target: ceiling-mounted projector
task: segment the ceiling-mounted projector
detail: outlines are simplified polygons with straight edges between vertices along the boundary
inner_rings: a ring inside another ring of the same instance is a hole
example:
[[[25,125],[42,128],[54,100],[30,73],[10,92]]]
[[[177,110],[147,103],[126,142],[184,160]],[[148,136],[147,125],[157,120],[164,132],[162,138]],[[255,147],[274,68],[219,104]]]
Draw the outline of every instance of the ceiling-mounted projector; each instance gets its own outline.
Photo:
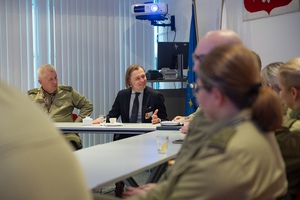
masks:
[[[163,27],[167,26],[171,26],[171,31],[175,31],[175,17],[174,15],[170,16],[170,18],[167,17],[168,11],[168,5],[165,3],[157,3],[147,2],[143,4],[135,4],[131,6],[131,8],[132,14],[136,15],[135,18],[139,20],[147,20],[151,21],[151,25],[158,26],[163,26]],[[161,22],[170,19],[170,23],[166,24]]]
[[[167,4],[163,3],[151,3],[147,4],[136,4],[132,5],[131,10],[132,10],[132,14],[139,15],[166,15],[168,12],[168,8]]]

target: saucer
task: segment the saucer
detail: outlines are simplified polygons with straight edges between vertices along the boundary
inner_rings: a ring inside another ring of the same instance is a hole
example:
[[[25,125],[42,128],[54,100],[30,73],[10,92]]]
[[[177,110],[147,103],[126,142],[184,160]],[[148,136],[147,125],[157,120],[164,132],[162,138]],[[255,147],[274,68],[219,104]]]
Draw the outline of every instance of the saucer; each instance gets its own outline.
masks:
[[[162,121],[161,124],[163,126],[176,126],[181,124],[177,121]]]
[[[116,123],[110,124],[112,123],[107,123],[106,126],[123,126],[123,124],[121,123]]]

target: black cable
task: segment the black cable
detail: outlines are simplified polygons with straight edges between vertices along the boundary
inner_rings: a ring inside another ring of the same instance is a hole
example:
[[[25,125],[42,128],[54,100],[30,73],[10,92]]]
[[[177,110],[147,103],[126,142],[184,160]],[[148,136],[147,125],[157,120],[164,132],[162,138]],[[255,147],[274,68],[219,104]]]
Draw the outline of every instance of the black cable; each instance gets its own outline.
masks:
[[[175,23],[170,25],[172,26],[170,27],[174,27],[174,33],[175,31],[173,41],[174,43],[176,36],[176,32]]]
[[[175,33],[173,41],[174,43],[176,36],[176,28],[174,31]]]
[[[168,37],[168,28],[170,27],[167,27],[167,42],[169,42]]]

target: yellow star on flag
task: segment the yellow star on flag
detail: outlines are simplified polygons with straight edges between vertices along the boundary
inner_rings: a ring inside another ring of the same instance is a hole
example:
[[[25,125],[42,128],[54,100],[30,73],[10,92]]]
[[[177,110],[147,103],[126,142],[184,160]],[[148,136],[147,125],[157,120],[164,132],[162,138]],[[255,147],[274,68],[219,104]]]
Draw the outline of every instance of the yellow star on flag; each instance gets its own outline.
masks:
[[[189,84],[188,79],[186,83],[188,86]]]
[[[189,65],[187,68],[187,71],[191,71],[189,69]]]
[[[191,107],[193,105],[192,100],[191,102],[191,98],[189,102],[188,102],[190,105]]]

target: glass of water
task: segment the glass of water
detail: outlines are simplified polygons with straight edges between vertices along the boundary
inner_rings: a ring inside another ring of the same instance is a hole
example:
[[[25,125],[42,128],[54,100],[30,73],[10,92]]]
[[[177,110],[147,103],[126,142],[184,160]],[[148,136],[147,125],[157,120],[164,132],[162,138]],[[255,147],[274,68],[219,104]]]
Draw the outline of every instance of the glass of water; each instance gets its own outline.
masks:
[[[101,115],[99,116],[100,126],[105,126],[106,124],[106,115]]]
[[[161,154],[165,154],[167,153],[168,145],[169,137],[167,136],[156,136],[156,140],[158,149],[158,153]]]

